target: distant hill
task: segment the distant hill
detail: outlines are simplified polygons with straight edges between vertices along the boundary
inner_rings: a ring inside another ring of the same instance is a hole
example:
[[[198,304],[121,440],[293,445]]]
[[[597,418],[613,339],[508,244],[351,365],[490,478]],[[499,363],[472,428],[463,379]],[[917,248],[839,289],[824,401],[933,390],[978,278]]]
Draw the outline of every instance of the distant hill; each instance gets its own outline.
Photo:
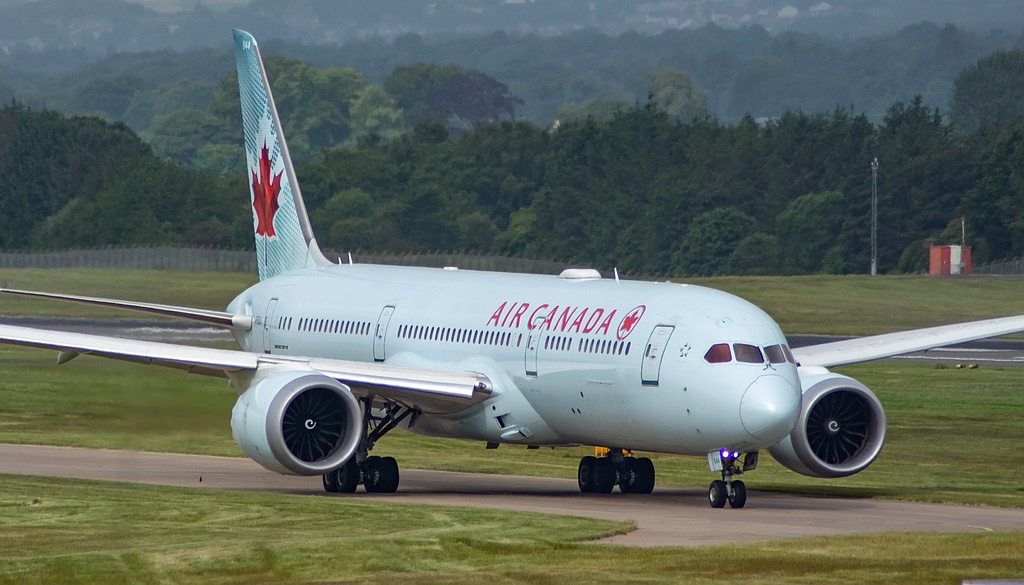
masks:
[[[780,0],[752,3],[747,0],[683,0],[660,2],[635,0],[442,0],[435,2],[367,2],[363,0],[289,0],[254,0],[240,7],[241,0],[136,0],[129,2],[118,0],[0,0],[0,58],[25,51],[73,50],[94,53],[221,46],[226,29],[244,27],[263,39],[274,38],[311,43],[342,43],[373,37],[391,39],[408,34],[431,35],[476,35],[497,32],[549,36],[590,28],[612,35],[632,31],[653,35],[665,30],[696,29],[712,24],[724,28],[760,26],[773,35],[789,31],[807,32],[832,37],[858,37],[891,32],[920,21],[950,23],[969,30],[1001,29],[1014,31],[1024,26],[1024,11],[1018,3],[1001,0],[899,0]]]

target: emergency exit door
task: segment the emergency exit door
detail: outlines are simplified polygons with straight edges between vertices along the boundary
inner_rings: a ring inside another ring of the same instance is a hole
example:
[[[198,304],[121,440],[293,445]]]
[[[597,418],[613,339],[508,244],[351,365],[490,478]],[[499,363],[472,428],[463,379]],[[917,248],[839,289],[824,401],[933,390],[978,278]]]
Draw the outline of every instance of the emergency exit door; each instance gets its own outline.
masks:
[[[642,383],[645,385],[658,385],[660,376],[660,369],[664,352],[667,346],[668,341],[675,327],[660,325],[653,330],[645,350],[641,370]]]

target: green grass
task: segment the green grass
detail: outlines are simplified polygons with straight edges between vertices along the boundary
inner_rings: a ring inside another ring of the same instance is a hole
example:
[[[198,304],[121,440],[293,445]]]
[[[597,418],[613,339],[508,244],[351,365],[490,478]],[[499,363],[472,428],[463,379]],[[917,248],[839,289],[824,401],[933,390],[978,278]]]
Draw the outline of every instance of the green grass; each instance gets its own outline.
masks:
[[[941,534],[894,534],[812,538],[711,547],[643,549],[587,544],[589,540],[629,530],[630,524],[542,514],[392,503],[374,500],[198,490],[71,480],[0,476],[0,583],[436,583],[725,583],[959,583],[966,578],[1006,578],[1024,576],[1024,532]]]
[[[982,277],[968,278],[938,278],[926,276],[806,276],[802,277],[727,277],[686,280],[693,283],[728,291],[752,301],[773,316],[785,332],[859,335],[983,318],[1024,313],[1024,279]],[[217,309],[223,309],[237,294],[256,281],[255,275],[178,271],[90,269],[1,269],[0,285],[25,289],[109,297]],[[128,312],[8,296],[0,298],[0,315],[134,316]]]
[[[982,277],[960,278],[922,276],[816,276],[797,277],[726,277],[699,279],[693,282],[730,292],[753,302],[774,317],[784,332],[850,335],[863,335],[1000,316],[1024,314],[1024,280],[1013,278]]]
[[[222,310],[238,294],[258,280],[256,274],[185,271],[100,269],[5,269],[0,269],[0,287],[113,298]],[[49,315],[79,317],[140,317],[138,313],[49,300],[31,299],[6,295],[0,297],[0,315]]]

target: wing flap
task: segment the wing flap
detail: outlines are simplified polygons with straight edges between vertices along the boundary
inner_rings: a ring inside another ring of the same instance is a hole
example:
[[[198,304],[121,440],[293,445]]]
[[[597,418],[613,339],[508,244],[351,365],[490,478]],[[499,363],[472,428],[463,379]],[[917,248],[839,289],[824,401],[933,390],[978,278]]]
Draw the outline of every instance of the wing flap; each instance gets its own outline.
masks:
[[[292,365],[307,367],[345,383],[359,396],[376,397],[433,412],[457,412],[485,399],[492,391],[491,382],[483,375],[471,372],[451,372],[398,367],[382,364],[329,359],[266,355],[237,350],[212,348],[128,339],[71,332],[47,330],[0,324],[0,341],[23,346],[59,350],[58,364],[65,363],[79,355],[92,355],[149,365],[168,367],[195,373],[236,379],[242,373],[253,372],[261,366]]]
[[[1024,331],[1024,315],[1014,316],[911,330],[839,341],[792,349],[794,356],[800,365],[829,367],[875,360],[920,351]]]

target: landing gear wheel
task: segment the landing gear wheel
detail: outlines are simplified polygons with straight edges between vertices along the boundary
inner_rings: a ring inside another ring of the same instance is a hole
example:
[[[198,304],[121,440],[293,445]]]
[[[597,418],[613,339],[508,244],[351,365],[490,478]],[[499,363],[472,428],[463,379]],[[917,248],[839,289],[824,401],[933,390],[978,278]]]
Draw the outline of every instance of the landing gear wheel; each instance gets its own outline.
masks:
[[[381,457],[377,456],[368,456],[363,463],[363,482],[366,492],[370,493],[374,493],[378,492],[377,486],[380,478],[379,469]]]
[[[710,484],[709,493],[709,502],[711,507],[718,509],[724,507],[728,498],[728,490],[724,481],[720,480],[715,480]]]
[[[610,493],[616,484],[617,476],[617,472],[614,465],[610,459],[601,457],[603,458],[596,458],[595,464],[593,470],[593,477],[591,485],[593,493],[600,493],[605,494]]]
[[[332,470],[322,475],[323,486],[326,492],[331,493],[339,492],[338,487],[337,470]]]
[[[336,479],[337,492],[342,493],[354,493],[359,483],[360,477],[360,468],[354,456],[340,468],[334,472]]]
[[[631,458],[624,458],[619,468],[619,488],[622,493],[637,493],[637,489],[639,478],[637,473],[635,460]]]
[[[399,470],[396,459],[389,457],[380,457],[372,456],[367,458],[364,467],[364,486],[367,492],[374,493],[394,493],[397,489],[399,482]]]
[[[593,480],[596,458],[592,456],[586,456],[581,459],[578,470],[578,485],[581,492],[585,493],[589,493],[593,491]]]
[[[632,493],[645,494],[651,494],[655,485],[655,470],[654,465],[650,458],[637,458],[632,465],[632,470],[636,481],[632,487]]]
[[[738,480],[731,481],[732,492],[728,497],[728,501],[731,508],[743,508],[745,504],[747,496],[747,493],[745,485],[742,481]]]

